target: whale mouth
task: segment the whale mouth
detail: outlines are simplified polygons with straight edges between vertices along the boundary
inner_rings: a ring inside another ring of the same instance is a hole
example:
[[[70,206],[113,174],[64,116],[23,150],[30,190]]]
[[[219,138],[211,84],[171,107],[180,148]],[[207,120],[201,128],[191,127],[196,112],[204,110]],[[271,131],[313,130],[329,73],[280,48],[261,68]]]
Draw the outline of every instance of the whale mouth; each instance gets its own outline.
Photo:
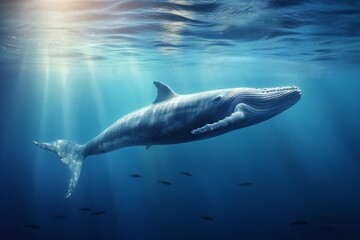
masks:
[[[259,89],[246,89],[242,91],[230,93],[228,97],[232,101],[235,106],[228,116],[213,123],[209,123],[201,127],[195,129],[190,132],[193,134],[202,134],[233,125],[243,125],[245,126],[254,124],[270,118],[284,111],[294,105],[301,97],[301,91],[299,87],[295,86],[290,86],[286,87],[267,88]]]
[[[296,86],[288,86],[286,87],[279,87],[271,88],[255,89],[252,91],[247,91],[240,94],[239,98],[241,102],[235,106],[234,110],[241,108],[245,115],[245,118],[248,120],[252,119],[265,120],[274,116],[284,111],[292,106],[301,99],[301,89]]]

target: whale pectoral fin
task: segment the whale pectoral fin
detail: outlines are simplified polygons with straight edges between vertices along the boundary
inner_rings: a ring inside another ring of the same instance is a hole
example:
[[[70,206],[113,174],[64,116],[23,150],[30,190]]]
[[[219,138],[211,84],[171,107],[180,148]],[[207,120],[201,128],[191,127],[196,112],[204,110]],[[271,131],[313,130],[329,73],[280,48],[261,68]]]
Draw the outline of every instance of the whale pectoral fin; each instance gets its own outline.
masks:
[[[147,150],[153,145],[146,145],[146,150]]]
[[[206,124],[205,126],[195,129],[190,132],[193,134],[200,134],[212,131],[217,129],[222,128],[235,123],[242,120],[244,117],[244,112],[242,111],[236,111],[229,116],[214,123],[210,124]]]

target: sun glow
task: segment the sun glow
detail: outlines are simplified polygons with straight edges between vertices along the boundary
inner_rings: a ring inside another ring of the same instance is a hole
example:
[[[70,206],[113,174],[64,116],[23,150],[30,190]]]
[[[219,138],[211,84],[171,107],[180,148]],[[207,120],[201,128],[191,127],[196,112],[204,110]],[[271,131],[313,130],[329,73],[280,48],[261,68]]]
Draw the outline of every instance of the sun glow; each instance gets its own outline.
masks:
[[[38,56],[46,59],[46,64],[63,65],[65,61],[56,61],[59,59],[65,58],[73,55],[74,50],[77,45],[81,43],[80,34],[76,33],[73,28],[72,19],[75,13],[72,9],[74,4],[70,1],[45,1],[43,0],[39,1],[31,1],[26,4],[26,13],[23,20],[27,22],[32,31],[27,33],[29,39],[27,39],[32,49],[36,61],[36,56]]]

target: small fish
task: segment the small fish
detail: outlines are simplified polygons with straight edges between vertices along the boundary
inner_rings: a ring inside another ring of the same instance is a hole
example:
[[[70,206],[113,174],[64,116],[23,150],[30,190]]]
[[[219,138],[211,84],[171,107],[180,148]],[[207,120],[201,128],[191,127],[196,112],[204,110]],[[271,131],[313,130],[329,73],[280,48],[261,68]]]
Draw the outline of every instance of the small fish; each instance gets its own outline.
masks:
[[[192,176],[192,174],[188,172],[180,172],[181,175],[190,176]]]
[[[35,224],[26,224],[26,227],[35,229],[39,229],[41,227],[39,225]]]
[[[290,224],[294,225],[304,225],[308,224],[308,221],[304,220],[298,220],[300,221],[295,221]]]
[[[172,185],[172,183],[168,181],[164,180],[161,180],[159,181],[158,182],[165,185]]]
[[[53,217],[55,219],[63,219],[67,217],[64,215],[58,215]]]
[[[105,214],[105,211],[97,211],[92,214],[96,215],[100,215]]]
[[[90,211],[92,209],[88,208],[79,208],[79,210],[84,211]]]
[[[214,219],[214,217],[210,216],[204,216],[200,218],[204,219],[202,220],[213,221]]]
[[[254,183],[252,182],[243,182],[243,183],[236,185],[240,187],[252,186]]]
[[[131,174],[128,176],[136,178],[140,178],[141,176],[138,174]]]

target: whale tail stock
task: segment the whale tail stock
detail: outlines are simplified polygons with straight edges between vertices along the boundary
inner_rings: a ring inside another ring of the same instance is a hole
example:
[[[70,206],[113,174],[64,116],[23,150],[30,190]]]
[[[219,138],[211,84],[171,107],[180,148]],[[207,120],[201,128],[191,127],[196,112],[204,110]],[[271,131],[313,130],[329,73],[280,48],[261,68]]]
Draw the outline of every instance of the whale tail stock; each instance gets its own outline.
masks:
[[[66,198],[71,196],[72,193],[75,188],[81,172],[82,163],[85,157],[84,152],[84,146],[76,144],[72,142],[65,140],[57,140],[52,142],[46,143],[42,143],[33,141],[34,144],[39,147],[56,153],[59,157],[62,162],[68,166],[71,174],[70,182],[68,188],[67,195],[66,193]]]

